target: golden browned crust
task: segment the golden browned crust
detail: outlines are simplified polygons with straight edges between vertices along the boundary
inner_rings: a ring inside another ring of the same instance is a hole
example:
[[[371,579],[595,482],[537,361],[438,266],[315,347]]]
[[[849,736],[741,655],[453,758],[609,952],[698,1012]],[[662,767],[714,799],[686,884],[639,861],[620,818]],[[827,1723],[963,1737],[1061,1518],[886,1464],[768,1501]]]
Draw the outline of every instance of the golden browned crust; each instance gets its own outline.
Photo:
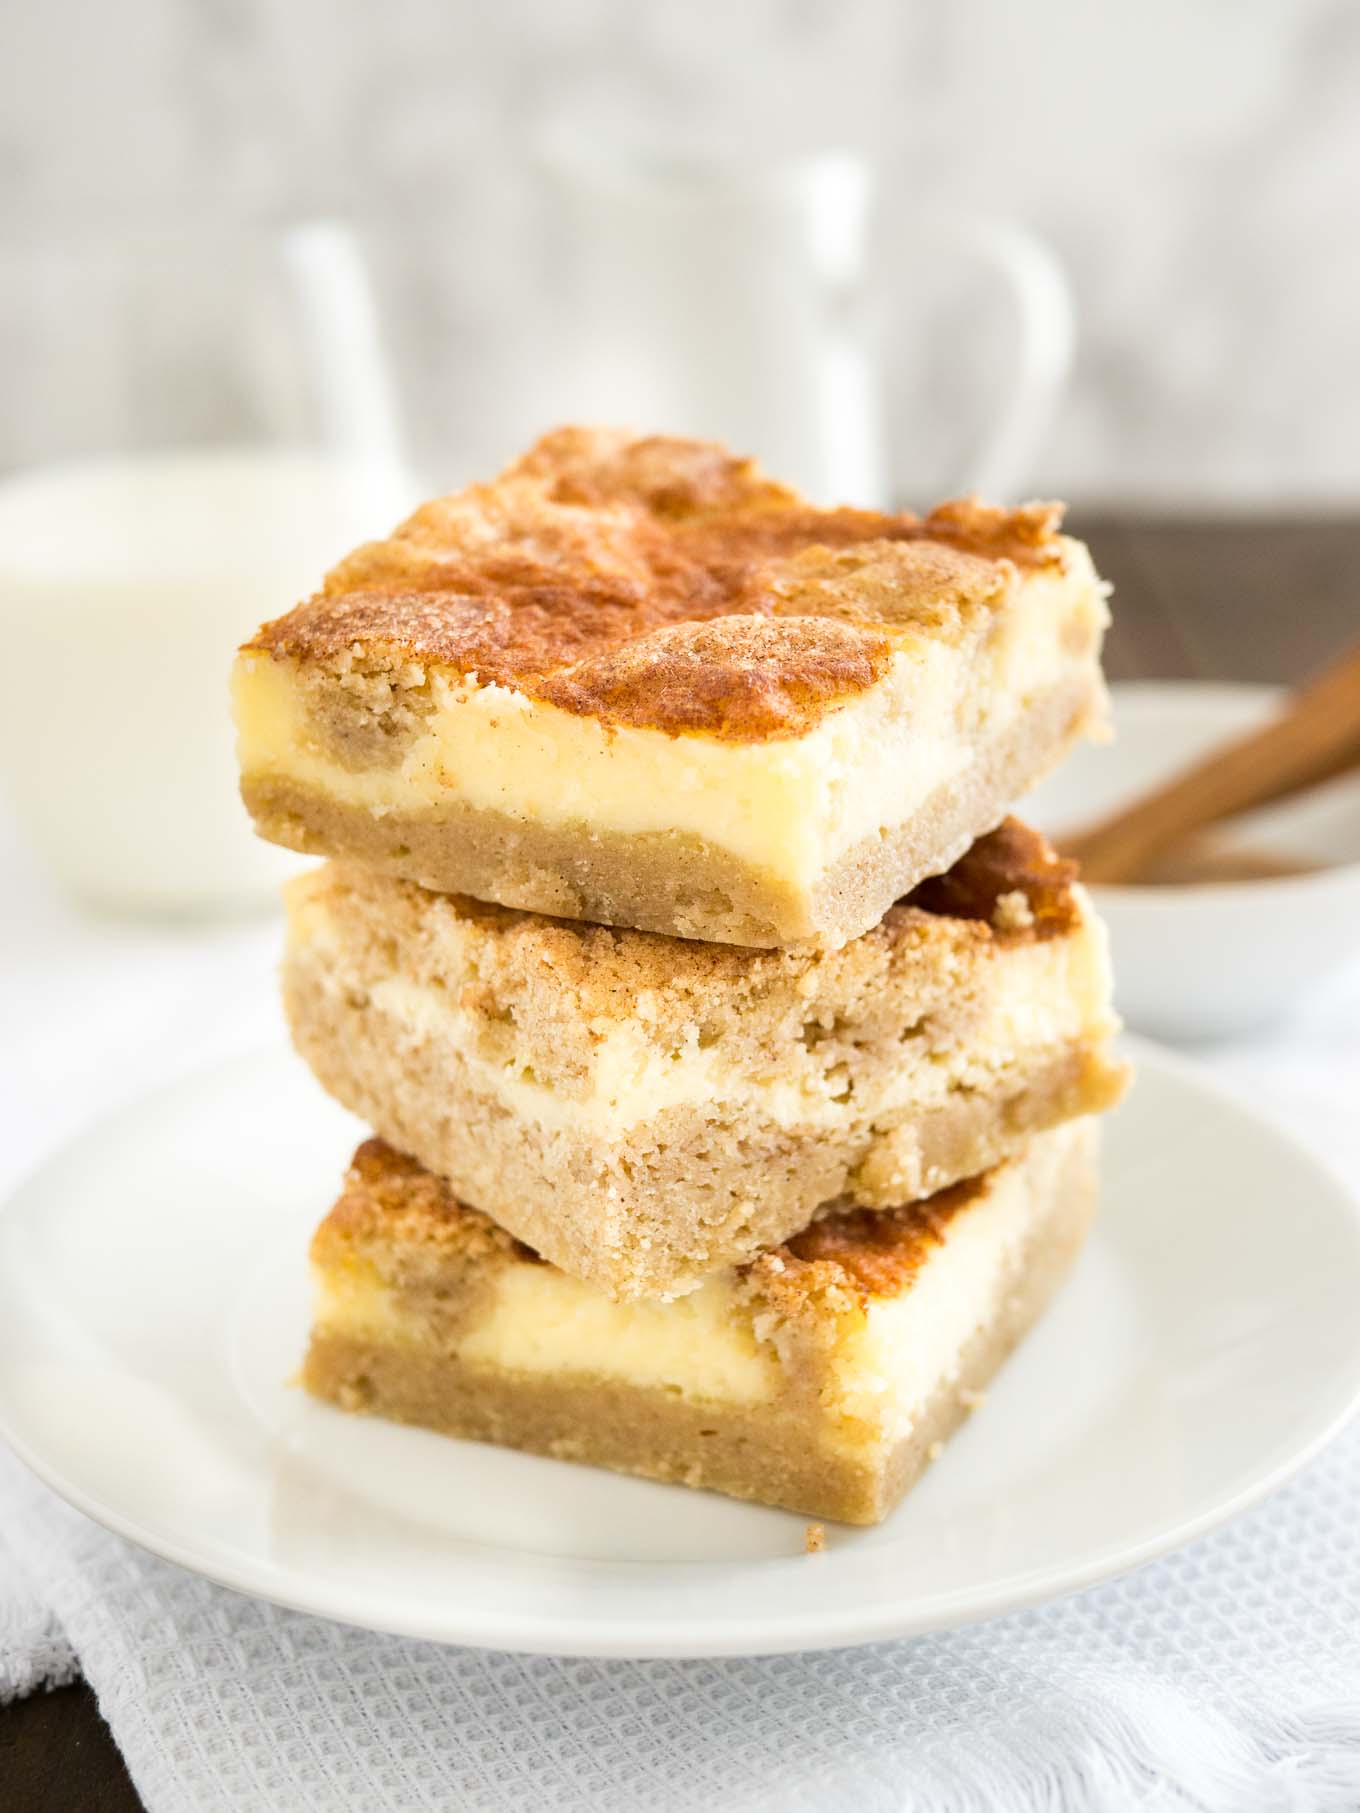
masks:
[[[1005,511],[964,498],[919,517],[849,509],[819,510],[713,443],[567,427],[548,435],[497,479],[423,506],[387,540],[362,547],[331,572],[322,593],[261,630],[246,647],[305,665],[437,666],[504,685],[571,712],[623,724],[747,741],[802,734],[835,704],[875,684],[904,633],[924,628],[947,634],[1006,603],[1022,569],[1064,566],[1068,553],[1054,504]]]
[[[986,1191],[989,1173],[962,1181],[920,1202],[881,1210],[851,1209],[824,1217],[787,1242],[781,1252],[787,1269],[818,1267],[819,1281],[851,1291],[861,1298],[898,1296],[908,1288],[934,1250],[943,1244],[951,1219]]]
[[[1059,857],[1040,833],[1011,816],[976,841],[946,873],[921,882],[902,904],[945,918],[985,922],[999,940],[1044,939],[1063,935],[1074,928],[1080,916],[1073,887],[1079,876],[1076,862]]]
[[[377,1138],[369,1138],[356,1148],[339,1198],[312,1238],[311,1258],[324,1265],[339,1245],[397,1244],[407,1250],[424,1249],[431,1254],[477,1259],[500,1256],[538,1263],[535,1251],[499,1227],[490,1218],[461,1204],[447,1186],[416,1162]]]
[[[817,1220],[779,1248],[782,1297],[818,1297],[828,1289],[848,1292],[863,1301],[900,1295],[907,1291],[933,1251],[944,1244],[952,1220],[988,1192],[991,1172],[961,1180],[917,1202],[889,1208],[847,1208]]]

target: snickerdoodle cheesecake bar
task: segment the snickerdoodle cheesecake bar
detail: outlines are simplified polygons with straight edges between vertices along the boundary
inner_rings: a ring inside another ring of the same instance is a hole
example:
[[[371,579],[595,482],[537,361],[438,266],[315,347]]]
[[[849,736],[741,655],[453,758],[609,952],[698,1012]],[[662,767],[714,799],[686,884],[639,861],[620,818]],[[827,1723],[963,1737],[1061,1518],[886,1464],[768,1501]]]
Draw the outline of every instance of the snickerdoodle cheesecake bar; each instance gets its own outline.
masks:
[[[318,1302],[302,1379],[309,1392],[344,1409],[859,1524],[880,1521],[933,1459],[1043,1308],[1081,1245],[1096,1201],[1095,1124],[1085,1119],[1038,1136],[1003,1166],[909,1207],[831,1216],[745,1265],[720,1271],[680,1301],[620,1304],[546,1263],[409,1159],[372,1140],[357,1151],[342,1195],[311,1243]]]
[[[261,630],[239,653],[234,684],[243,795],[261,835],[298,850],[345,859],[438,890],[543,913],[749,946],[845,942],[874,926],[892,902],[925,877],[943,871],[1105,715],[1098,651],[1107,617],[1103,588],[1084,545],[1061,534],[1056,505],[1005,510],[962,499],[921,517],[814,507],[751,463],[707,442],[574,428],[551,433],[494,481],[424,505],[387,540],[360,548],[331,572],[319,594]]]
[[[325,1087],[396,1149],[410,1154],[553,1264],[616,1298],[670,1297],[792,1235],[833,1204],[895,1205],[994,1166],[1038,1130],[1108,1107],[1122,1091],[1124,1070],[1108,1049],[1114,1025],[1105,934],[1072,872],[1033,831],[1007,820],[942,876],[923,884],[865,935],[840,949],[753,950],[572,923],[439,895],[356,866],[329,864],[290,883],[283,994],[295,1044]]]

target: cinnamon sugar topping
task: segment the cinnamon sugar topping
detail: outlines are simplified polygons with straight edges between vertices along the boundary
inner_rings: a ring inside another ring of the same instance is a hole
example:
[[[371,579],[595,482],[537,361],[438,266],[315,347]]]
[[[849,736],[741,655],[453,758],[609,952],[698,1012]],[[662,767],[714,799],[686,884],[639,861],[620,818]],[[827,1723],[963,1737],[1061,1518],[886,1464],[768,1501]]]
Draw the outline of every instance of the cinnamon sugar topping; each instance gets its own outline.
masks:
[[[535,1252],[476,1210],[463,1205],[444,1182],[379,1138],[368,1138],[354,1153],[341,1195],[314,1236],[313,1253],[315,1257],[334,1239],[399,1241],[403,1246],[423,1246],[474,1255],[501,1254],[521,1262],[542,1263]]]
[[[785,1274],[796,1273],[789,1283],[796,1291],[799,1281],[796,1267],[787,1265],[790,1259],[806,1268],[818,1268],[821,1277],[802,1280],[809,1284],[835,1282],[862,1298],[899,1296],[911,1284],[933,1252],[943,1244],[950,1221],[984,1191],[989,1180],[986,1175],[964,1181],[918,1203],[883,1210],[853,1209],[824,1217],[784,1244]]]
[[[387,540],[361,547],[331,573],[321,594],[264,628],[246,647],[304,663],[355,659],[435,665],[512,688],[567,711],[609,722],[746,742],[802,734],[834,705],[873,686],[908,632],[955,633],[978,612],[1003,609],[1021,569],[1065,563],[1057,505],[1005,511],[965,498],[922,517],[842,508],[821,511],[713,443],[568,427],[547,436],[495,481],[424,505]]]
[[[1058,856],[1042,835],[1015,818],[1007,818],[991,832],[978,839],[947,872],[921,883],[903,903],[942,917],[986,922],[1001,939],[1033,937],[1041,940],[1070,932],[1079,920],[1079,908],[1071,890],[1079,875],[1076,863]]]

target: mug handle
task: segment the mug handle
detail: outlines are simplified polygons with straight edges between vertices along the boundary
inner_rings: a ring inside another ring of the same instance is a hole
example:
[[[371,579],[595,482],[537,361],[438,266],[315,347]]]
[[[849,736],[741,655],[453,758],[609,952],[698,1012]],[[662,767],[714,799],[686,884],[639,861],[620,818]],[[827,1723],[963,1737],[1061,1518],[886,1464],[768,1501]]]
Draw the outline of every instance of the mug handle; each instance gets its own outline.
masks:
[[[983,216],[957,216],[931,212],[922,217],[936,237],[995,273],[1009,293],[1017,347],[1014,375],[995,426],[970,465],[966,487],[991,500],[1010,501],[1025,480],[1065,392],[1074,350],[1074,311],[1069,283],[1059,261],[1041,238],[1015,222]]]

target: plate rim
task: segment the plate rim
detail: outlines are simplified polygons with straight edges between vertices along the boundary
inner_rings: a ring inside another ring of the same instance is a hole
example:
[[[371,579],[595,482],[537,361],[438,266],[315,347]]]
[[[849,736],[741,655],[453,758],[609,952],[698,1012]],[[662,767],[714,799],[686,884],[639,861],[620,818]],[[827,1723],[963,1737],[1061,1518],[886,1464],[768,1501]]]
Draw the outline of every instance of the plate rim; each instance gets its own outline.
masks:
[[[1051,1563],[992,1586],[961,1588],[928,1602],[886,1599],[878,1606],[808,1611],[781,1624],[691,1627],[668,1613],[648,1621],[587,1620],[579,1613],[495,1614],[392,1617],[369,1603],[370,1595],[323,1580],[313,1590],[266,1558],[254,1557],[233,1570],[204,1562],[190,1543],[159,1533],[66,1476],[9,1424],[4,1396],[0,1393],[0,1438],[40,1482],[89,1520],[158,1558],[230,1590],[301,1614],[401,1638],[515,1653],[590,1659],[704,1659],[824,1651],[898,1640],[986,1621],[1081,1592],[1134,1571],[1205,1536],[1257,1505],[1302,1471],[1360,1412],[1360,1338],[1358,1334],[1348,1388],[1293,1448],[1218,1501],[1149,1535],[1094,1555],[1079,1565]],[[1118,1043],[1138,1068],[1161,1073],[1263,1128],[1360,1223],[1360,1193],[1326,1156],[1314,1153],[1277,1113],[1183,1055],[1146,1038],[1125,1034]],[[284,1043],[271,1041],[188,1070],[99,1112],[30,1167],[0,1202],[0,1218],[10,1214],[45,1173],[133,1113],[210,1082],[218,1073],[288,1051]],[[804,1568],[810,1564],[801,1554],[754,1565]],[[670,1565],[714,1569],[752,1564],[687,1561]],[[639,1561],[611,1565],[662,1568],[665,1562]]]

